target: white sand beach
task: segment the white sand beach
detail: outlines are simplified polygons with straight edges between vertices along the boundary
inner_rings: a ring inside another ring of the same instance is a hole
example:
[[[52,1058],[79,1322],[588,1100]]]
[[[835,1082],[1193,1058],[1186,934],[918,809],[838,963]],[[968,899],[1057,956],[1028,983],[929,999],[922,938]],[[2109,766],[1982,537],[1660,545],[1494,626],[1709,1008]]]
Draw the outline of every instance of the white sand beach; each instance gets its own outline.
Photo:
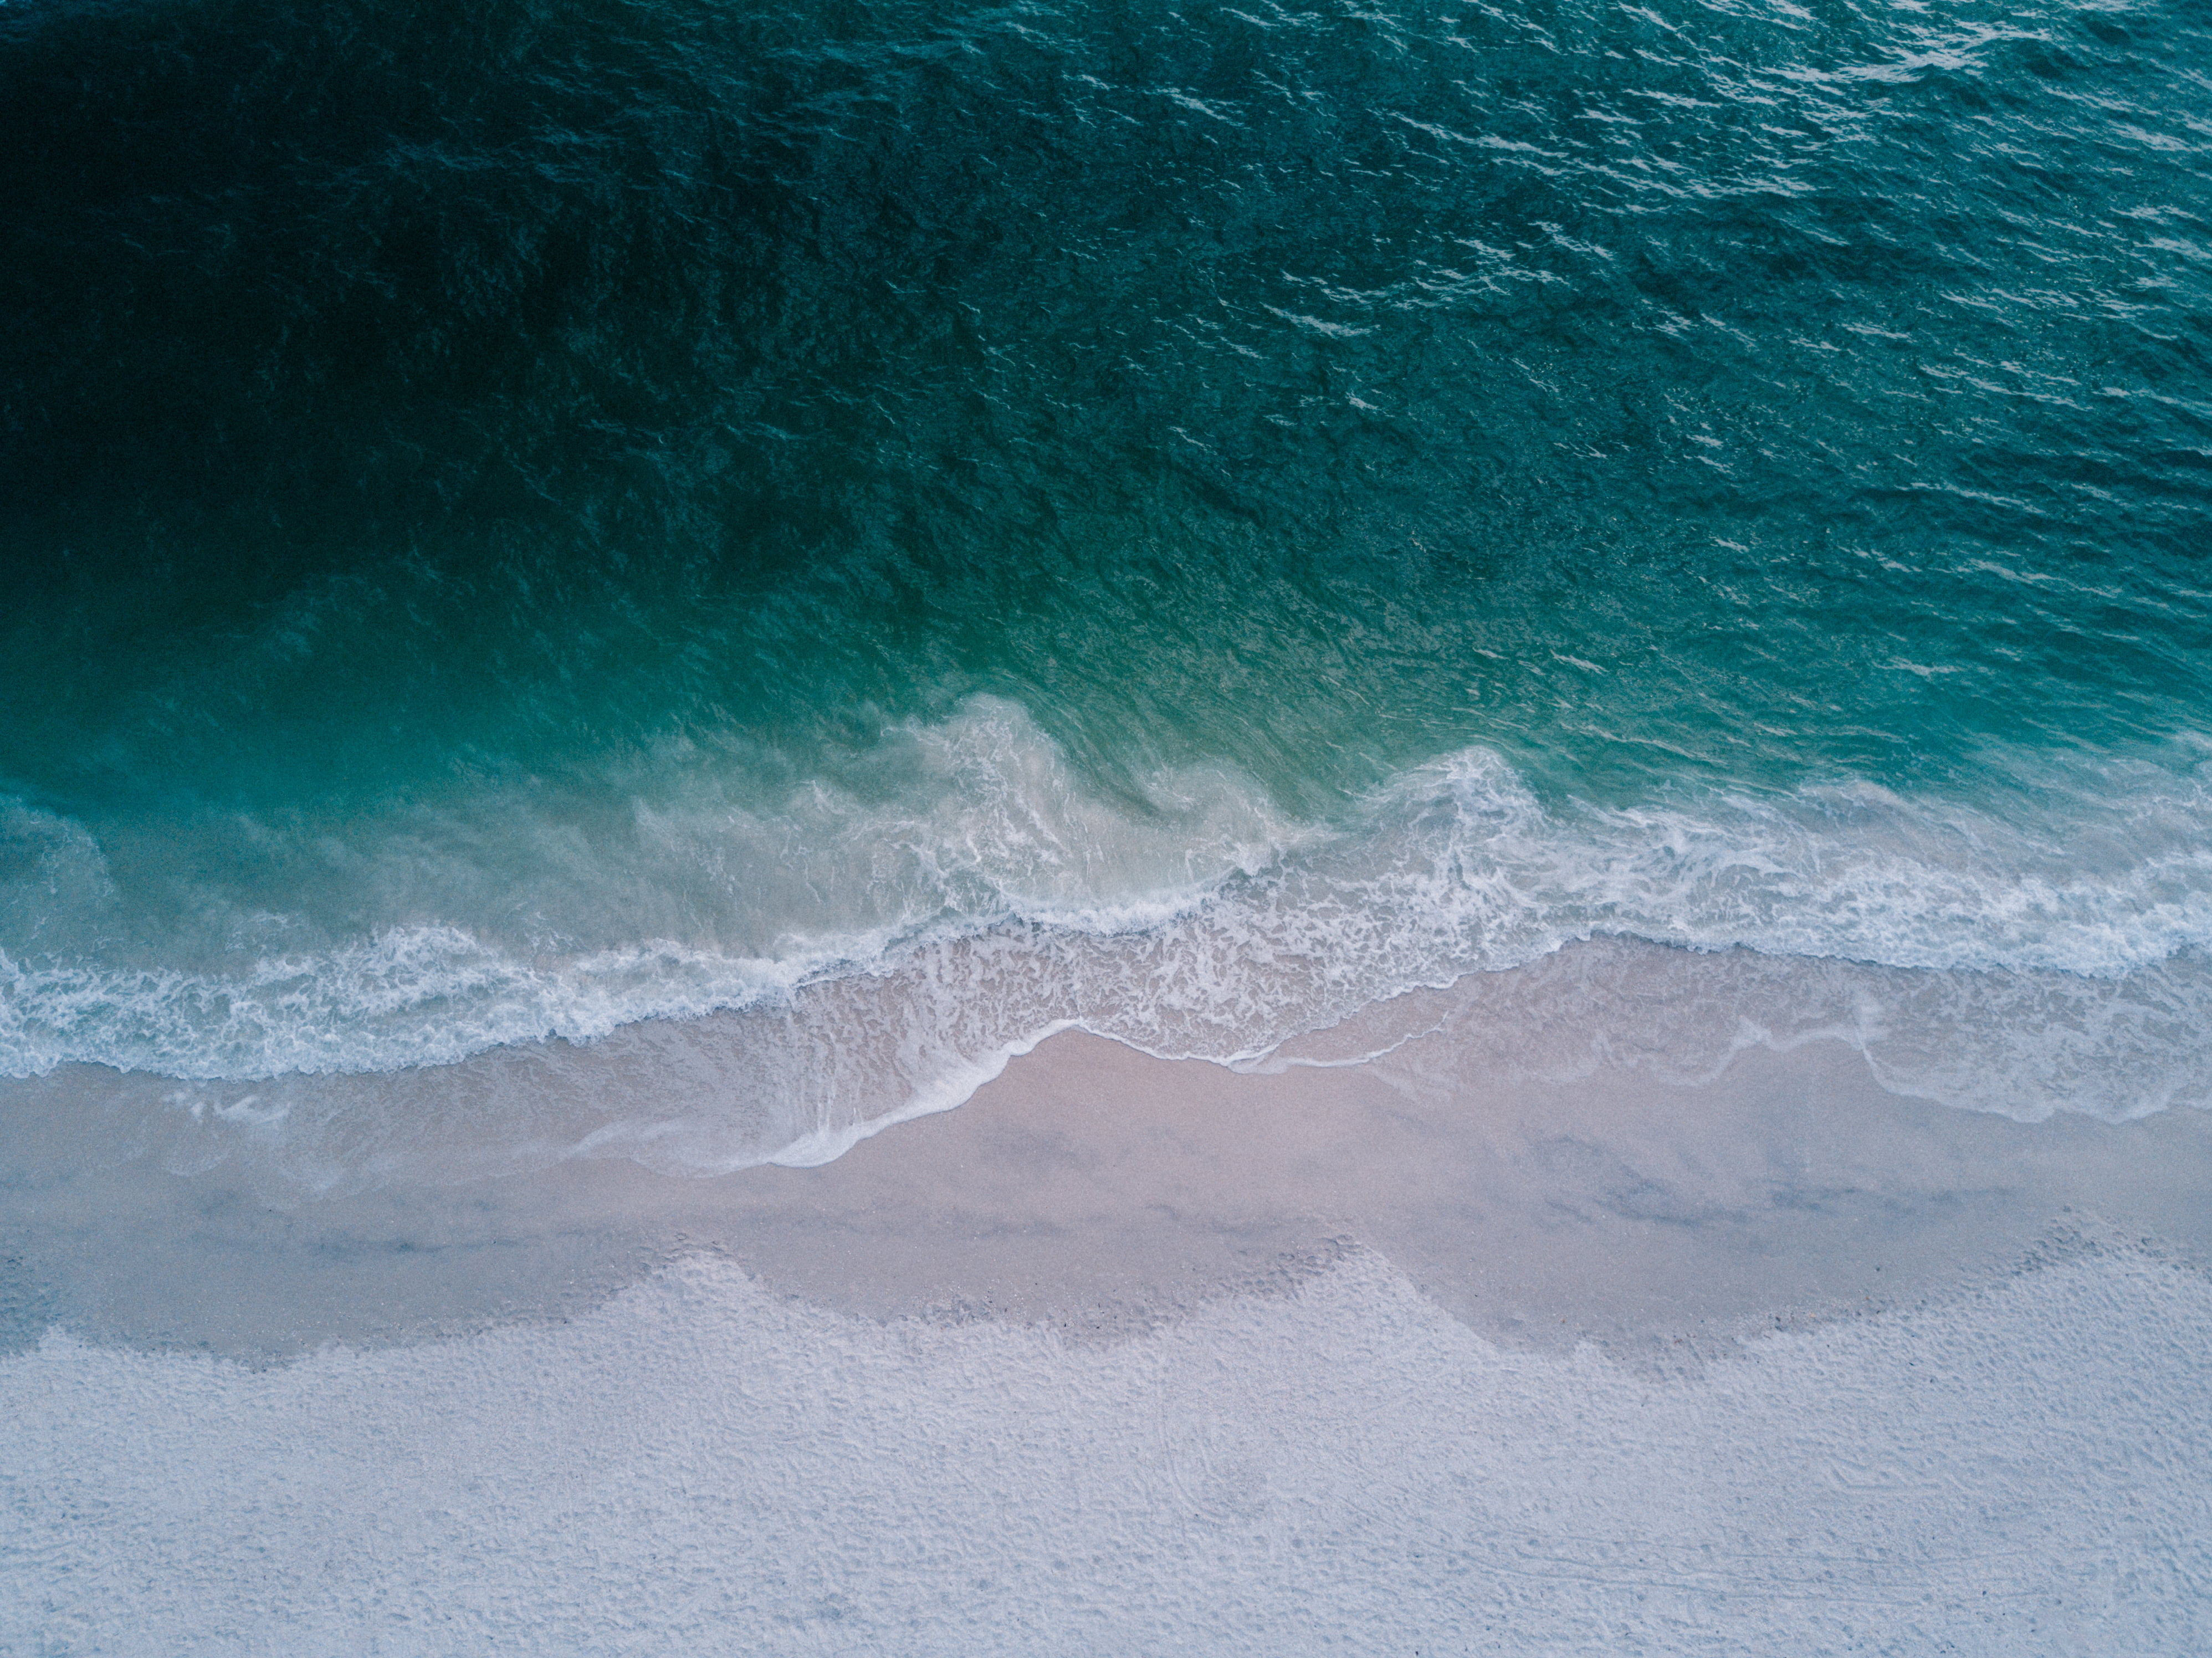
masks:
[[[11,1424],[0,1649],[123,1653],[584,1652],[2188,1652],[2212,1642],[2212,1115],[2184,1108],[2118,1124],[2065,1114],[2033,1124],[1891,1095],[1840,1042],[1741,1052],[1709,1082],[1663,1084],[1629,1061],[1553,1082],[1448,1072],[1443,1023],[1376,1061],[1243,1074],[1066,1032],[1015,1060],[962,1108],[891,1127],[825,1165],[689,1179],[586,1157],[506,1179],[389,1185],[327,1200],[274,1204],[236,1162],[177,1174],[162,1164],[159,1101],[10,1121],[5,1249],[10,1278],[0,1404]]]

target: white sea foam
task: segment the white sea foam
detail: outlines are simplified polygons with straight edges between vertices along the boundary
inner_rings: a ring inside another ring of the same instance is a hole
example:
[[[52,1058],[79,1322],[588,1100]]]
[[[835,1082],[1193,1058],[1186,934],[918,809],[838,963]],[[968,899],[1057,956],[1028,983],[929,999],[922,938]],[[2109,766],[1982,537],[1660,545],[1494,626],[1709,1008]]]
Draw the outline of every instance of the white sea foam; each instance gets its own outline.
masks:
[[[740,800],[705,767],[612,824],[502,802],[354,826],[349,841],[316,850],[295,915],[217,892],[184,909],[173,950],[89,947],[128,928],[115,873],[83,829],[17,808],[6,829],[51,901],[30,929],[18,881],[10,951],[0,954],[0,1071],[21,1078],[82,1060],[218,1086],[187,1093],[214,1121],[243,1121],[222,1085],[441,1066],[549,1038],[596,1042],[647,1022],[726,1014],[709,1111],[603,1120],[565,1150],[618,1150],[688,1168],[821,1159],[888,1121],[953,1103],[1048,1031],[1079,1024],[1158,1053],[1249,1065],[1408,991],[1541,961],[1571,941],[1620,937],[1726,954],[1694,966],[1695,989],[1581,991],[1607,1042],[1650,1046],[1692,1072],[1750,1042],[1815,1032],[1853,1042],[1893,1087],[2031,1118],[2065,1106],[2119,1117],[2200,1098],[2212,995],[2212,808],[2200,780],[2152,768],[2002,809],[1844,783],[1776,795],[1712,790],[1632,807],[1547,806],[1499,756],[1472,749],[1411,770],[1331,824],[1287,820],[1252,783],[1224,768],[1164,772],[1124,799],[1090,787],[1016,705],[979,698],[946,725],[902,728],[838,774]],[[288,1085],[246,1115],[324,1135],[315,1167],[328,1170],[337,1120]],[[518,1110],[493,1138],[509,1153],[556,1145]],[[349,938],[330,917],[369,911],[387,920]]]

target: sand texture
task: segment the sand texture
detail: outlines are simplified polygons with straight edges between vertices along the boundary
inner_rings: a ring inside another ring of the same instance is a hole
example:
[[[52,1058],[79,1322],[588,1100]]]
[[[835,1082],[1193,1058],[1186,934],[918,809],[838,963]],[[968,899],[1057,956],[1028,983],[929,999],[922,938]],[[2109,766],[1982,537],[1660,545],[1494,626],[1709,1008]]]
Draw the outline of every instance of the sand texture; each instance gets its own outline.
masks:
[[[174,1108],[77,1078],[75,1114],[18,1090],[5,1128],[6,1508],[0,1514],[0,1651],[78,1654],[563,1653],[2197,1653],[2212,1633],[2212,1116],[2021,1122],[1888,1094],[1840,1042],[1747,1050],[1705,1082],[1663,1082],[1634,1062],[1544,1080],[1461,1065],[1425,1036],[1368,1064],[1243,1074],[1068,1032],[1017,1060],[962,1108],[895,1126],[826,1165],[687,1180],[587,1157],[505,1180],[393,1184],[325,1201],[272,1205],[241,1159],[176,1171]]]

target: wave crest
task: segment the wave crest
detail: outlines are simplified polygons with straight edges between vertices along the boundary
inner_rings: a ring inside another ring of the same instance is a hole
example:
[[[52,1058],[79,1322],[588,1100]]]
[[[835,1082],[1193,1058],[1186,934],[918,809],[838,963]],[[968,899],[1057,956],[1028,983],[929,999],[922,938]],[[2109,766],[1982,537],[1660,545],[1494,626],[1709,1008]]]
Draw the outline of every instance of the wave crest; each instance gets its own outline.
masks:
[[[392,888],[394,865],[447,870],[444,912],[311,947],[262,950],[209,941],[331,932],[329,925],[210,904],[176,960],[105,961],[88,938],[72,955],[53,930],[0,954],[0,1071],[20,1078],[84,1061],[206,1084],[404,1071],[551,1039],[597,1043],[645,1021],[741,1017],[743,1132],[709,1133],[706,1164],[829,1155],[870,1125],[956,1099],[1047,1031],[1079,1024],[1162,1054],[1260,1065],[1407,993],[1543,961],[1572,941],[1624,938],[1716,954],[1683,1017],[1733,1005],[1723,1031],[1669,1039],[1684,1055],[1729,1052],[1744,1028],[1840,1035],[1902,1090],[2034,1116],[2062,1104],[2123,1116],[2185,1097],[2202,1057],[2202,958],[2212,939],[2212,818],[2200,778],[2148,768],[2006,805],[1911,799],[1850,782],[1769,796],[1716,789],[1631,807],[1546,806],[1501,756],[1474,748],[1409,771],[1333,823],[1291,822],[1231,770],[1163,772],[1127,799],[1089,787],[1017,705],[978,698],[944,726],[902,728],[842,774],[810,780],[770,803],[696,788],[637,805],[618,835],[525,818],[509,835],[456,816],[353,856],[354,896]],[[85,883],[84,907],[112,932],[119,889],[88,835],[21,812],[11,833],[43,848],[36,879]],[[1638,993],[1612,992],[1608,1029],[1628,1029]],[[623,937],[636,918],[685,926]]]

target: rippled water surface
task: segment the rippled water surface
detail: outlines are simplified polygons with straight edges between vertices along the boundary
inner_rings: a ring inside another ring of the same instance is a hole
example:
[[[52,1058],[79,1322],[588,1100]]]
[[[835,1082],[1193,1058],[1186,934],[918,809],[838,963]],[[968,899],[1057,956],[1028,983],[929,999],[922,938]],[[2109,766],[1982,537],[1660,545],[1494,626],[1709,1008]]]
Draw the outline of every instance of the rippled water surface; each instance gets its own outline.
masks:
[[[1965,976],[2033,975],[2160,1011],[2121,1026],[2160,1076],[2195,1072],[2198,963],[2211,939],[2212,29],[2191,5],[804,6],[21,0],[0,11],[0,1069],[21,1077],[82,1059],[209,1079],[392,1068],[660,1015],[752,1007],[1016,928],[1059,987],[1037,1007],[1090,1023],[1203,1005],[1222,1054],[1246,1054],[1406,987],[1524,961],[1592,932]],[[1135,938],[1168,963],[1092,997],[1060,953]]]

